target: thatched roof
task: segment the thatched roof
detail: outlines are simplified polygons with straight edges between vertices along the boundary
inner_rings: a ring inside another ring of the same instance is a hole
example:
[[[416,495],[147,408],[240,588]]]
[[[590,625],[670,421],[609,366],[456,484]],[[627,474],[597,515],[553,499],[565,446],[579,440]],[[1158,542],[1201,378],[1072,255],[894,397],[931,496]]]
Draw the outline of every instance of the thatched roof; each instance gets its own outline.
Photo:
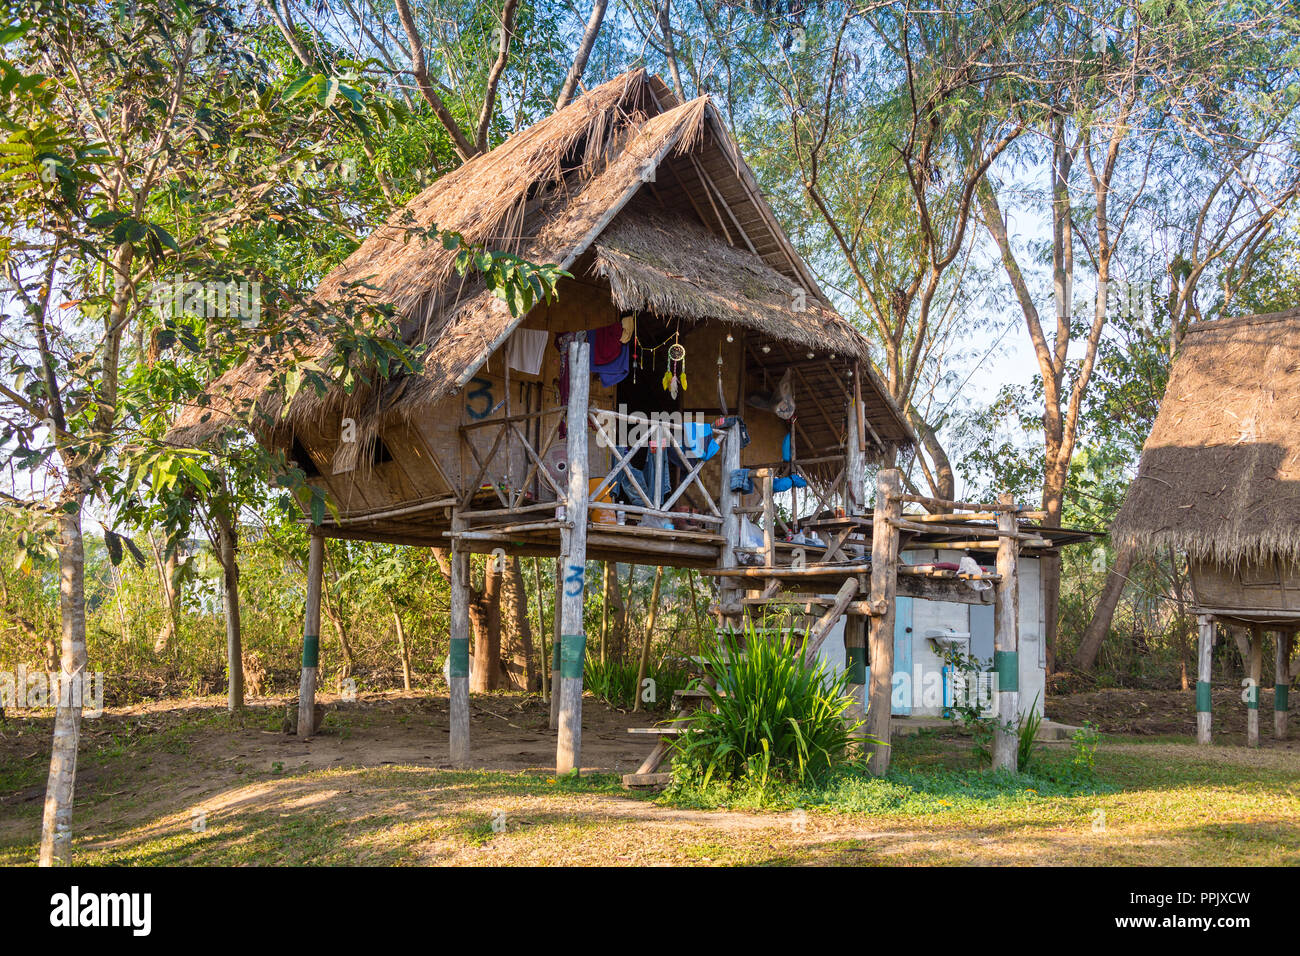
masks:
[[[649,179],[659,178],[655,193],[668,210],[693,221],[698,240],[739,271],[729,280],[721,264],[698,270],[694,282],[679,282],[674,298],[702,318],[716,318],[726,296],[741,295],[732,321],[760,326],[769,335],[792,342],[814,341],[865,358],[867,344],[831,307],[778,225],[708,98],[677,105],[663,83],[639,70],[610,81],[436,182],[374,233],[319,285],[314,301],[334,309],[351,297],[393,303],[400,318],[403,341],[430,346],[421,373],[388,382],[381,394],[363,389],[353,394],[299,394],[288,408],[267,387],[272,377],[265,360],[246,362],[214,383],[203,406],[185,409],[176,421],[170,440],[193,445],[208,440],[230,422],[224,413],[255,400],[282,442],[298,426],[332,414],[354,416],[363,432],[358,448],[390,417],[413,418],[463,386],[520,323],[478,280],[458,278],[453,269],[455,252],[412,233],[434,228],[459,232],[470,242],[568,268],[590,248]],[[644,266],[635,280],[632,256],[620,250],[619,238],[611,237],[599,247],[604,270],[630,300],[654,282]],[[884,441],[902,446],[912,440],[908,426],[876,381],[863,382]],[[801,315],[776,306],[769,293],[782,285],[806,289],[810,309]],[[713,208],[724,243],[700,225],[703,208]],[[762,290],[756,300],[736,287],[754,279]],[[307,354],[324,355],[331,343],[321,340],[307,347]],[[708,296],[683,294],[685,287],[711,285]],[[633,229],[624,222],[616,233],[626,246]]]
[[[1230,563],[1271,556],[1300,558],[1300,308],[1287,312],[1202,323],[1190,327],[1177,354],[1157,420],[1146,443],[1138,472],[1112,530],[1117,540],[1147,551],[1172,547],[1197,558]]]
[[[865,360],[870,357],[865,339],[832,309],[813,298],[752,253],[731,246],[696,222],[663,212],[647,203],[636,203],[615,219],[596,241],[596,271],[609,281],[616,305],[622,310],[644,310],[664,315],[725,322],[748,327],[780,339]],[[802,308],[795,308],[797,290],[807,299]]]

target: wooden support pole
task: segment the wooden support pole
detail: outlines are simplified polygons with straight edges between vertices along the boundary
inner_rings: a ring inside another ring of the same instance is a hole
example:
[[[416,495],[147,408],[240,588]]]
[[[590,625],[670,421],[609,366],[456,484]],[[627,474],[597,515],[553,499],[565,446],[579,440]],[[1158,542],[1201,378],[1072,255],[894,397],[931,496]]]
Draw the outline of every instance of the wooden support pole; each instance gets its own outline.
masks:
[[[1211,692],[1212,658],[1215,633],[1215,625],[1212,617],[1202,614],[1198,616],[1198,659],[1196,699],[1197,744],[1208,746],[1211,742],[1212,716],[1212,697]]]
[[[1258,748],[1260,744],[1259,709],[1260,683],[1262,676],[1262,665],[1264,632],[1262,626],[1254,625],[1249,630],[1248,686],[1245,693],[1247,709],[1247,738],[1246,743],[1248,747]]]
[[[1294,632],[1276,632],[1274,706],[1274,737],[1280,740],[1286,739],[1288,734],[1288,703],[1290,679],[1290,662],[1294,640]]]
[[[776,525],[773,483],[773,474],[771,469],[762,469],[759,474],[762,494],[763,524],[762,533],[763,539],[764,563],[765,567],[776,567]]]
[[[554,597],[552,639],[550,700],[550,717],[549,726],[551,730],[557,730],[559,725],[559,714],[561,694],[561,639],[563,592],[563,571],[566,561],[566,554],[562,552],[556,558],[554,572]]]
[[[581,768],[582,691],[586,641],[584,611],[588,507],[588,473],[587,424],[590,377],[590,347],[584,336],[569,345],[569,370],[570,380],[567,419],[569,482],[566,504],[568,519],[573,522],[563,573],[561,612],[560,700],[556,773],[564,774]]]
[[[304,635],[297,729],[297,736],[304,739],[313,735],[315,728],[315,701],[319,660],[319,646],[320,620],[324,557],[324,537],[317,531],[313,531],[310,538],[308,564]]]
[[[734,424],[727,432],[723,445],[723,456],[718,504],[723,521],[721,527],[722,544],[719,550],[719,567],[724,570],[736,568],[737,563],[735,550],[740,538],[740,516],[736,510],[739,503],[739,493],[731,490],[731,474],[741,467],[740,428]],[[718,605],[720,609],[731,606],[735,601],[736,589],[727,578],[721,578],[718,584]],[[718,614],[718,627],[727,630],[738,630],[739,617],[720,610]]]
[[[832,604],[809,630],[804,649],[805,661],[811,661],[816,657],[821,646],[858,591],[859,583],[857,578],[852,576],[847,578],[838,591]]]
[[[467,766],[470,758],[469,669],[470,665],[469,645],[470,641],[469,599],[470,555],[458,539],[453,536],[450,556],[451,576],[448,677],[450,705],[450,764],[458,768]],[[463,530],[464,518],[455,512],[452,519],[453,531]]]
[[[851,614],[845,618],[844,638],[845,652],[845,663],[848,676],[847,693],[853,702],[846,711],[844,718],[847,726],[856,728],[852,733],[860,748],[867,735],[865,723],[866,709],[865,693],[866,687],[866,618]],[[859,591],[865,590],[863,580],[859,578]]]
[[[845,474],[845,507],[847,515],[859,515],[865,513],[865,461],[862,438],[859,428],[861,409],[861,401],[855,388],[855,398],[848,403],[845,453],[846,457]]]
[[[901,511],[902,480],[898,469],[880,469],[877,480],[877,494],[873,524],[870,604],[880,612],[870,618],[868,635],[870,670],[867,718],[869,768],[873,775],[882,776],[888,771],[890,761],[895,609],[899,552],[899,533],[889,519],[897,519]]]
[[[1001,577],[995,584],[995,647],[994,658],[997,700],[997,714],[992,749],[992,768],[1017,771],[1018,755],[1019,692],[1018,629],[1018,542],[1014,536],[999,537],[996,572]],[[1004,495],[1000,502],[1009,508],[997,514],[999,531],[1012,532],[1016,531],[1016,514],[1011,508],[1013,501],[1010,495]]]

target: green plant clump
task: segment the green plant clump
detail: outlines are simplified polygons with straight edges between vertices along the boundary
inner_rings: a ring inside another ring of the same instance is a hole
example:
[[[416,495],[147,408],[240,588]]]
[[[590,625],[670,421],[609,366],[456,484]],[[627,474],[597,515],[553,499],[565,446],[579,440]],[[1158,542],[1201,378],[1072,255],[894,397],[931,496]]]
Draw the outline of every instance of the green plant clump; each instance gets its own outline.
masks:
[[[704,654],[717,685],[709,689],[709,705],[684,718],[687,732],[678,739],[674,771],[680,783],[707,787],[711,780],[744,780],[762,791],[772,782],[808,785],[825,779],[851,762],[849,752],[856,726],[846,724],[844,717],[853,700],[847,694],[847,673],[831,675],[822,661],[806,662],[799,650],[789,647],[780,637],[760,633],[750,625],[743,641],[733,635]]]

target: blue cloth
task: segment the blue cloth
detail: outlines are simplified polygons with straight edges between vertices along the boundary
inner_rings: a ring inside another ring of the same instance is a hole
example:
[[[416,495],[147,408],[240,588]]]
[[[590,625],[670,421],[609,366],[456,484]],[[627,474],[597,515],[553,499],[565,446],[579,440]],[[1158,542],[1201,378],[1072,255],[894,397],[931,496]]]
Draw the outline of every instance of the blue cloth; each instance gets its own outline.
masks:
[[[684,450],[692,457],[705,460],[712,458],[719,450],[719,445],[711,437],[713,429],[711,424],[688,421],[683,424]]]
[[[788,491],[792,486],[802,488],[807,486],[806,480],[801,476],[797,474],[780,477],[773,479],[773,491],[778,493]]]
[[[615,486],[620,492],[623,499],[631,504],[652,507],[655,503],[646,500],[640,495],[627,472],[635,475],[637,481],[647,494],[654,496],[653,484],[655,465],[653,455],[647,455],[647,463],[645,468],[638,468],[629,462],[618,469]],[[662,479],[661,497],[666,500],[671,493],[671,482],[667,458],[665,460]],[[627,447],[620,447],[615,449],[619,458],[628,452]]]
[[[616,358],[612,361],[602,365],[592,364],[592,372],[598,375],[603,387],[610,387],[616,385],[628,376],[630,368],[630,345],[622,345]]]

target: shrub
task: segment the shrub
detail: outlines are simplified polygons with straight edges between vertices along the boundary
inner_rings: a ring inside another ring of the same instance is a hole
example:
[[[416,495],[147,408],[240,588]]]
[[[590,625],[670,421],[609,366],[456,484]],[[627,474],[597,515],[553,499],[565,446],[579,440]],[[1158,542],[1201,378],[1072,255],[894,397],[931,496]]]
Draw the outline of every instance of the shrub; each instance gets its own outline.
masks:
[[[608,660],[602,663],[598,658],[588,657],[584,666],[584,688],[600,699],[616,707],[627,709],[631,708],[640,690],[637,686],[638,661],[620,661]],[[691,678],[685,670],[663,663],[657,664],[651,663],[644,677],[654,681],[655,700],[643,702],[642,708],[648,710],[658,710],[666,708],[670,701],[674,690],[685,687]]]
[[[1028,712],[1022,715],[1018,731],[1017,765],[1020,771],[1025,772],[1034,760],[1035,754],[1034,746],[1035,739],[1042,722],[1042,717],[1037,711],[1038,697],[1037,694]]]
[[[705,657],[718,682],[710,691],[711,708],[701,708],[684,719],[689,732],[678,738],[674,773],[705,787],[711,779],[734,780],[745,778],[763,790],[771,780],[813,785],[847,763],[852,730],[843,720],[852,700],[846,695],[847,675],[830,676],[823,661],[805,662],[801,653],[784,645],[782,639],[758,633],[751,625],[743,642],[730,635],[722,646],[706,650]]]

